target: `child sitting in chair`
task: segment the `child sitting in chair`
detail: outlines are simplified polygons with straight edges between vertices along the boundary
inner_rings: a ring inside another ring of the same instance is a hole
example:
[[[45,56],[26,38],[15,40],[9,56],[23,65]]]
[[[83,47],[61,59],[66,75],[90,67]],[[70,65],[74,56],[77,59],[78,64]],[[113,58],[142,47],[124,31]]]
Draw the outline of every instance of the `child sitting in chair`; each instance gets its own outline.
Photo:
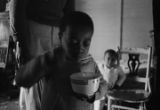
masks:
[[[98,66],[101,73],[104,79],[105,80],[106,80],[108,86],[108,90],[117,89],[119,89],[122,85],[124,82],[126,78],[126,76],[123,71],[121,67],[118,62],[119,61],[117,51],[116,53],[113,49],[109,49],[105,51],[104,54],[104,62],[102,63],[98,63]],[[105,107],[105,103],[107,103],[107,97],[105,98],[102,100],[101,99],[100,106],[100,110],[101,110],[105,109],[106,105]]]
[[[126,78],[126,76],[123,71],[119,64],[118,63],[118,54],[112,49],[108,49],[110,50],[106,50],[104,54],[104,63],[102,63],[98,65],[102,75],[103,75],[103,77],[106,81],[110,89],[116,88],[114,89],[116,89],[120,87],[122,85]]]

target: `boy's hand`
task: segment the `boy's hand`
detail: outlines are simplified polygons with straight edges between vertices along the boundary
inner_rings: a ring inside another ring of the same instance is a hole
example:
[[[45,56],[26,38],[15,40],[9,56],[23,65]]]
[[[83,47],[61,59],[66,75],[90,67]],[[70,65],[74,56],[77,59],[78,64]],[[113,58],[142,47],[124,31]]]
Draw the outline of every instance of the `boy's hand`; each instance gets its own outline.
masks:
[[[86,96],[82,94],[76,93],[74,91],[74,96],[79,99],[83,101],[88,99],[86,97]]]
[[[79,99],[83,101],[86,101],[90,103],[93,103],[95,99],[95,95],[90,96],[82,95],[84,94],[79,94],[74,92],[74,96]]]
[[[89,103],[93,103],[95,100],[95,94],[91,96],[89,96],[88,95],[87,100]]]

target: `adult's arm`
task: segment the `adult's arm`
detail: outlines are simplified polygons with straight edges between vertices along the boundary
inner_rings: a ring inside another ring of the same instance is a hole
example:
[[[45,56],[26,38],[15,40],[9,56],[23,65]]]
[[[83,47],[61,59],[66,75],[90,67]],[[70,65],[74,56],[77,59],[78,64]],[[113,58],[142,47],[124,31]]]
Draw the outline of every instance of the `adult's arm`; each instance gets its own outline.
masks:
[[[45,77],[48,73],[49,75],[49,70],[51,69],[49,69],[53,61],[53,52],[49,52],[45,54],[37,57],[33,59],[24,65],[21,66],[17,71],[15,81],[16,79],[16,84],[19,86],[27,87],[28,88],[35,84],[37,82],[43,77]],[[52,68],[53,70],[53,67]]]
[[[24,34],[25,34],[27,26],[28,26],[27,19],[27,8],[29,0],[11,0],[10,3],[10,7],[9,11],[10,19],[11,30],[13,35],[12,36],[16,37],[13,39],[19,40],[19,42]]]
[[[75,10],[75,0],[67,0],[66,4],[63,10],[64,12],[64,14],[70,13],[70,12]]]

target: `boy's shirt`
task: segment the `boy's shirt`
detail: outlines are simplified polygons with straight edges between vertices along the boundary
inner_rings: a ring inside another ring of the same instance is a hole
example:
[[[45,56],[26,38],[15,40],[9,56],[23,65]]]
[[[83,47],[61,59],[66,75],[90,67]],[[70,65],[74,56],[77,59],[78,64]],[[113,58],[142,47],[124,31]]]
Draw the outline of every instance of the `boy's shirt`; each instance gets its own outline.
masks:
[[[18,78],[18,75],[17,77],[17,81],[20,80],[19,85],[24,86],[30,86],[37,82],[40,79],[44,77],[44,87],[42,95],[42,110],[89,110],[93,110],[93,103],[89,103],[89,102],[78,99],[75,97],[72,89],[70,79],[70,75],[79,72],[93,72],[93,74],[100,74],[99,70],[94,60],[91,55],[87,55],[86,58],[82,59],[78,62],[73,62],[66,59],[63,51],[60,47],[53,52],[49,52],[32,60],[23,67],[20,68],[19,73],[23,75]],[[108,88],[107,87],[106,82],[105,82],[102,77],[100,84],[100,86],[98,90],[95,95],[95,100],[98,99],[102,98],[106,93]],[[40,74],[35,74],[38,73]]]
[[[110,69],[106,67],[104,63],[99,63],[98,66],[101,73],[104,79],[104,81],[105,79],[107,83],[111,89],[116,85],[121,86],[125,80],[126,78],[126,77],[125,73],[124,73],[122,68],[119,66],[118,66],[115,68],[110,68]]]

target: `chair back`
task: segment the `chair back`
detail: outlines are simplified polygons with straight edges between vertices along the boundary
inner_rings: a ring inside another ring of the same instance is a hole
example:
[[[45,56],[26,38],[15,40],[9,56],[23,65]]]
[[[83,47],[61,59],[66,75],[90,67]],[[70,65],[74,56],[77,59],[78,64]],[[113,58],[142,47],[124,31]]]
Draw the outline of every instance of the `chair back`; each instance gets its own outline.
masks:
[[[118,48],[119,58],[119,63],[122,67],[124,71],[127,75],[127,78],[124,84],[123,85],[124,88],[131,89],[143,89],[148,92],[151,93],[150,80],[150,72],[151,62],[152,48],[150,47],[146,47],[148,48],[121,48],[123,49]],[[139,84],[138,88],[137,85],[137,84]]]

